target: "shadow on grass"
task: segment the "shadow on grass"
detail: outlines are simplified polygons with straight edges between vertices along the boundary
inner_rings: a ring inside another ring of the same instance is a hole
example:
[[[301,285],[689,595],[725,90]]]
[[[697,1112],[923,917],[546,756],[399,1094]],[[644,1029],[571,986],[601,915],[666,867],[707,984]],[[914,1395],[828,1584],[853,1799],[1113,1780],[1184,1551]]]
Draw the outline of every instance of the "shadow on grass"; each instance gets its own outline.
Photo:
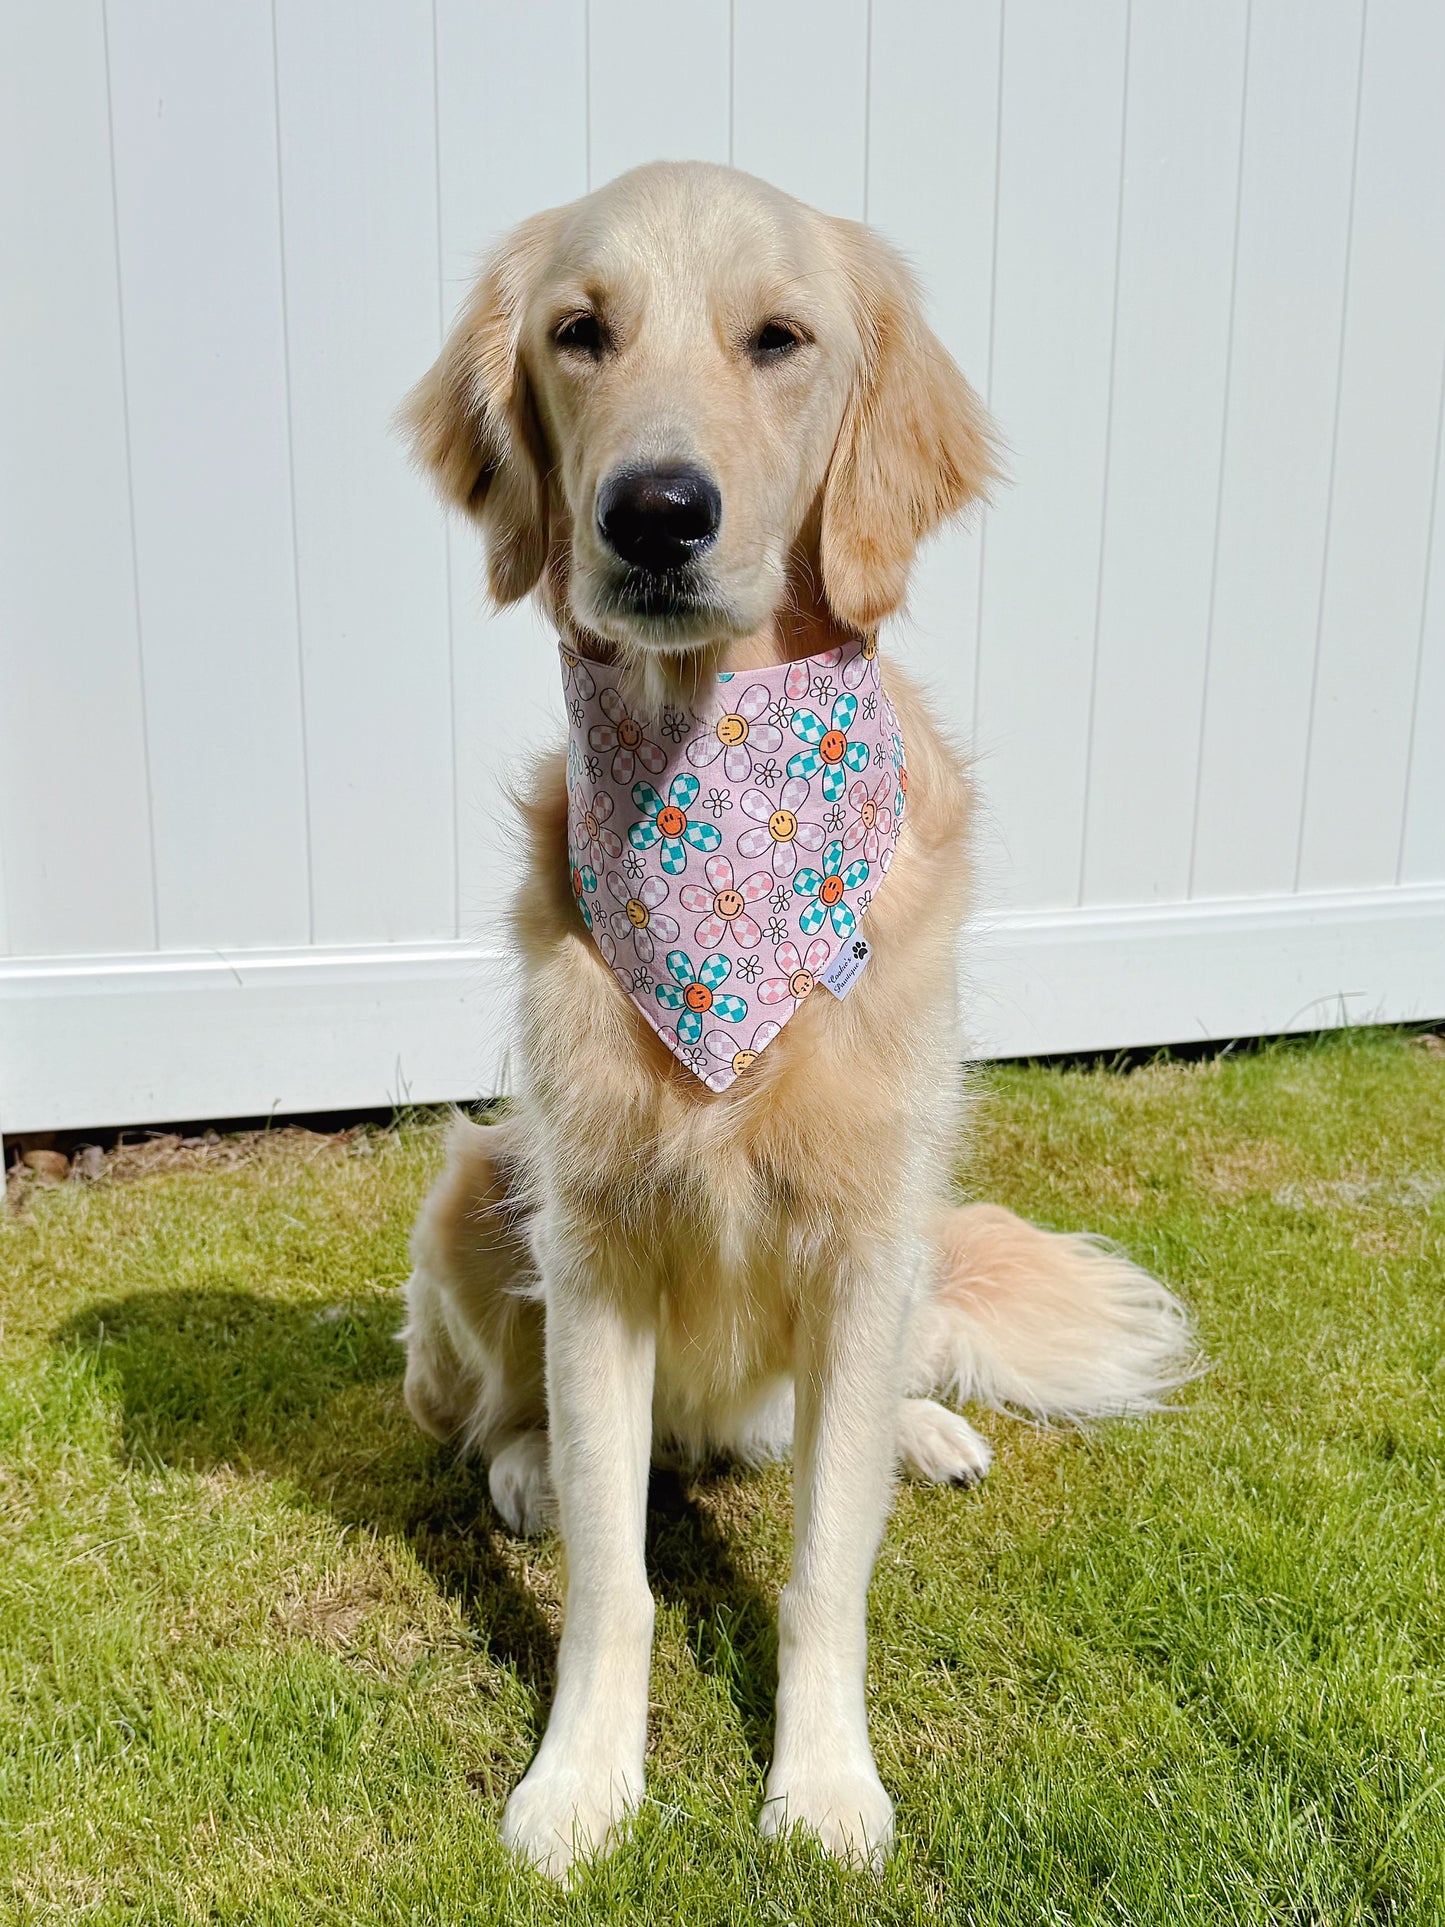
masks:
[[[492,1659],[512,1668],[542,1703],[551,1700],[556,1641],[547,1617],[515,1568],[516,1547],[491,1508],[484,1468],[423,1436],[412,1423],[401,1396],[400,1304],[366,1299],[319,1308],[278,1303],[235,1289],[141,1292],[91,1308],[56,1332],[58,1346],[94,1357],[121,1401],[121,1452],[129,1462],[202,1472],[223,1467],[269,1477],[346,1524],[405,1539],[435,1583],[459,1603]],[[775,1617],[757,1587],[735,1564],[724,1536],[699,1499],[715,1472],[687,1478],[659,1470],[649,1493],[648,1563],[659,1598],[682,1607],[692,1652],[732,1698],[754,1757],[765,1766],[771,1742],[771,1692],[776,1666]]]

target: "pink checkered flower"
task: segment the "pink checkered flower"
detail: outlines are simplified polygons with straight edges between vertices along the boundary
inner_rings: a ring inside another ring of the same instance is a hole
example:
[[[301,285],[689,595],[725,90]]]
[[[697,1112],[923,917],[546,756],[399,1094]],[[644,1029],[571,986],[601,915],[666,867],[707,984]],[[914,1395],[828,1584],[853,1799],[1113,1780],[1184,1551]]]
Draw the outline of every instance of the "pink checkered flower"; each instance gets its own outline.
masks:
[[[761,932],[748,907],[767,895],[772,883],[765,873],[758,872],[735,884],[732,866],[726,857],[712,856],[704,866],[709,888],[688,883],[679,893],[683,907],[702,916],[695,933],[696,942],[706,950],[717,949],[731,929],[733,943],[747,950],[761,941]]]
[[[764,684],[754,684],[743,691],[732,710],[712,720],[703,733],[692,740],[687,747],[687,758],[695,767],[709,767],[722,757],[724,774],[731,783],[740,784],[752,778],[754,753],[766,754],[777,751],[783,740],[782,730],[774,723],[764,719],[770,703],[770,693]]]
[[[792,877],[798,862],[798,847],[814,853],[822,848],[827,836],[821,823],[803,819],[799,814],[811,794],[806,778],[791,777],[784,784],[775,802],[759,789],[747,790],[739,800],[739,807],[760,827],[746,829],[738,838],[739,855],[753,860],[770,852],[771,867],[776,877]]]

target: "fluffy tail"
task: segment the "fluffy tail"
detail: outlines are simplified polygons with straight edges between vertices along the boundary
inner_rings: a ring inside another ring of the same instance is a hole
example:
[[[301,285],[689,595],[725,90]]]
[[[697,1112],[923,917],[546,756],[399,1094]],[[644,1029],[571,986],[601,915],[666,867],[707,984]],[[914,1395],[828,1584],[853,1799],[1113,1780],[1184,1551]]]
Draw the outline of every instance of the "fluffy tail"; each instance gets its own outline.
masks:
[[[934,1229],[940,1269],[934,1291],[919,1309],[913,1346],[911,1390],[947,1390],[962,1400],[1072,1423],[1111,1414],[1157,1410],[1167,1394],[1200,1368],[1184,1306],[1166,1288],[1112,1247],[1087,1235],[1046,1233],[999,1206],[981,1203],[940,1213]]]

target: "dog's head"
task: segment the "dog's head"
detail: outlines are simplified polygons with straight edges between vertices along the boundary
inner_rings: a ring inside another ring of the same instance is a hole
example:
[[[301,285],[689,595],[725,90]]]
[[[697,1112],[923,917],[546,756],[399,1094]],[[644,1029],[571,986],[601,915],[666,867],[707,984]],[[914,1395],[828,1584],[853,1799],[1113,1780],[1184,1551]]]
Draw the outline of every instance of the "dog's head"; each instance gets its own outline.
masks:
[[[845,628],[869,630],[901,605],[916,545],[933,527],[984,493],[993,471],[990,429],[976,397],[921,315],[908,272],[893,251],[863,226],[821,215],[747,175],[704,164],[657,164],[636,170],[580,201],[527,220],[493,253],[437,362],[407,400],[403,417],[417,453],[449,501],[476,517],[486,536],[492,594],[507,603],[542,585],[560,622],[629,651],[670,656],[755,635],[803,592]]]

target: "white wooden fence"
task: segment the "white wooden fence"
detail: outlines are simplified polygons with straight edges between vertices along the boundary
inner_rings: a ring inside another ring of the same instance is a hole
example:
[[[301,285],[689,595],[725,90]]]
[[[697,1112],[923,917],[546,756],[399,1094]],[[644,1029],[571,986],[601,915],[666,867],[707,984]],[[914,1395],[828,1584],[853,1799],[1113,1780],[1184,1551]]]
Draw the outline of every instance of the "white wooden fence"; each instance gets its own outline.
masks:
[[[515,219],[659,154],[733,160],[827,209],[877,222],[917,260],[943,336],[988,395],[1012,451],[1013,488],[982,528],[938,544],[892,648],[929,674],[944,710],[973,745],[988,809],[972,967],[974,1038],[991,1052],[1093,1048],[1445,1012],[1445,498],[1438,486],[1445,337],[1445,7],[1428,0],[419,0],[0,0],[0,1126],[13,1130],[444,1098],[498,1088],[510,988],[496,920],[508,885],[482,835],[500,764],[554,728],[553,659],[531,616],[484,617],[473,541],[444,523],[387,430],[392,405],[430,359],[477,250]]]

